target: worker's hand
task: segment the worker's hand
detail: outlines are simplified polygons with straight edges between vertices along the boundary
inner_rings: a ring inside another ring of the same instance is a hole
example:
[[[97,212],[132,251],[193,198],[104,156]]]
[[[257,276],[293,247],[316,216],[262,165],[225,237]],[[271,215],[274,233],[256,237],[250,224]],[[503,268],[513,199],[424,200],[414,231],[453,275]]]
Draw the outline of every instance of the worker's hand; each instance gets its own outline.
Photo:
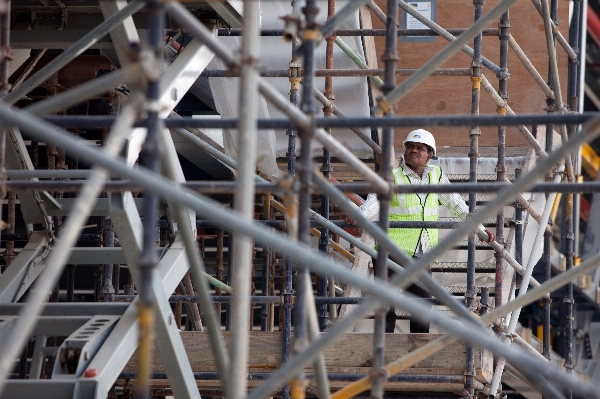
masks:
[[[345,219],[346,223],[353,225],[357,224],[356,223],[356,221],[348,217]]]
[[[489,239],[488,239],[487,243],[490,244],[494,242],[496,238],[496,235],[494,231],[487,229],[486,229],[483,231],[487,234],[488,234]]]

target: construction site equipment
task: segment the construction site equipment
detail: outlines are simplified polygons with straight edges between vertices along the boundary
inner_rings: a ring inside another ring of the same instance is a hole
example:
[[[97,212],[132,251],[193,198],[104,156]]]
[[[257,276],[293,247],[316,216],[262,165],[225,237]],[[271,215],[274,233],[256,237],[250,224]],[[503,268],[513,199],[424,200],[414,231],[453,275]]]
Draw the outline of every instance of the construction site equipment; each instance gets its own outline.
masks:
[[[483,3],[383,1],[171,1],[159,0],[39,1],[0,1],[0,161],[1,235],[4,253],[0,277],[0,398],[140,398],[163,397],[289,398],[416,397],[600,398],[600,273],[600,243],[594,221],[600,214],[598,159],[593,147],[600,134],[599,112],[584,112],[583,99],[586,21],[596,14],[579,0],[566,4],[544,0]],[[471,214],[461,223],[443,212],[437,221],[389,222],[390,203],[395,193],[462,193]],[[406,138],[430,145],[438,163],[453,185],[395,185],[393,175]],[[440,228],[440,244],[419,258],[408,257],[388,236],[389,228]],[[379,221],[371,221],[359,208],[366,193],[379,196]],[[406,327],[412,317],[432,326],[429,334],[410,334]],[[396,332],[386,334],[386,311],[395,308]],[[420,299],[406,290],[413,283],[433,295]],[[481,224],[496,230],[496,242],[490,244]],[[579,204],[587,204],[585,226],[580,226]]]

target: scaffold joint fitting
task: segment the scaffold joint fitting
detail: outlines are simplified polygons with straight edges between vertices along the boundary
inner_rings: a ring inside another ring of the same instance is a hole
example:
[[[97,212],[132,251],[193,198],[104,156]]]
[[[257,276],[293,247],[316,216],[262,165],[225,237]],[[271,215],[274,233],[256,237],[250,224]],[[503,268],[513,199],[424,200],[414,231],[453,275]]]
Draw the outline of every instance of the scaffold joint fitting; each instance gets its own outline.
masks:
[[[510,77],[510,73],[509,73],[507,68],[501,68],[497,73],[496,75],[497,79],[502,80],[508,80]]]
[[[299,85],[301,81],[302,78],[300,77],[290,77],[289,80],[291,84],[291,90],[299,90]]]
[[[498,27],[501,28],[508,28],[512,27],[511,22],[508,20],[503,22],[502,20],[502,18],[498,24]]]
[[[381,110],[382,114],[386,114],[392,111],[392,107],[390,103],[387,101],[385,97],[381,96],[377,98],[377,104]]]
[[[507,108],[504,106],[500,106],[496,108],[496,112],[501,115],[503,116],[506,115],[507,112]]]
[[[476,135],[480,136],[481,135],[481,131],[479,127],[475,127],[475,128],[470,129],[470,131],[469,135],[474,136],[472,135]]]
[[[333,170],[333,168],[331,164],[325,164],[321,166],[320,171],[323,172],[332,172]]]
[[[482,80],[482,77],[480,76],[471,76],[471,79],[473,83],[473,89],[480,89],[480,85]]]
[[[380,368],[372,367],[369,372],[369,377],[372,378],[386,378],[390,375],[389,374],[388,370],[385,368]]]
[[[398,61],[400,58],[398,52],[394,50],[390,50],[392,51],[387,51],[383,54],[381,58],[384,62],[387,61]]]
[[[323,37],[322,36],[321,31],[317,29],[305,29],[303,32],[303,41],[313,41],[317,42],[321,41]]]
[[[465,292],[464,297],[467,298],[475,298],[476,296],[477,291],[473,289],[467,289]]]
[[[307,380],[303,379],[295,379],[291,381],[290,382],[290,386],[291,390],[290,395],[291,399],[304,399],[305,397],[305,393],[306,387],[308,383]]]

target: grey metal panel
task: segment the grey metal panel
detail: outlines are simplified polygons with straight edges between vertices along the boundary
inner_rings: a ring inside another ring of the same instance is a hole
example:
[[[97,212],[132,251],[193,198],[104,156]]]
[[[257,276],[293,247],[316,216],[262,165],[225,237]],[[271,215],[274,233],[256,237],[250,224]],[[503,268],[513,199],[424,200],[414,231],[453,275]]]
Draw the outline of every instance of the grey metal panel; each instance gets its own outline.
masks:
[[[15,49],[29,49],[35,46],[48,49],[64,49],[69,47],[90,31],[89,29],[52,30],[38,30],[11,30],[11,46]],[[106,36],[89,48],[104,50],[107,49],[113,49],[113,44]]]
[[[55,316],[49,317],[39,317],[32,335],[39,336],[45,335],[50,336],[69,336],[73,332],[90,320],[90,316],[67,316],[59,317]],[[13,321],[18,317],[14,315],[9,316],[0,316],[0,343],[13,327]],[[104,318],[116,318],[119,316],[101,316]]]
[[[66,316],[60,317],[54,316],[50,317],[47,316],[43,317],[39,317],[33,332],[33,335],[63,336],[68,336],[75,330],[79,328],[89,320],[91,316]]]
[[[103,247],[80,247],[72,249],[67,263],[77,265],[117,264],[127,264],[127,259],[123,250],[121,247],[113,247],[109,248]],[[163,248],[156,248],[157,252],[162,252]]]
[[[214,53],[205,45],[201,43],[196,39],[193,39],[167,69],[164,74],[160,82],[160,102],[165,107],[161,112],[161,117],[167,117],[173,109],[188,91],[214,57]]]
[[[88,367],[98,369],[98,375],[94,380],[98,381],[96,397],[101,398],[105,397],[117,377],[137,347],[138,341],[136,300],[134,301],[119,321]],[[175,246],[170,249],[160,261],[157,270],[164,292],[171,293],[175,288],[189,267],[183,248]],[[136,241],[131,238],[127,241]]]
[[[119,318],[118,316],[108,316],[102,315],[91,318],[84,324],[70,334],[61,345],[59,349],[59,353],[55,361],[52,376],[53,379],[71,379],[78,378],[82,376],[87,366],[112,329]]]
[[[77,316],[81,317],[99,315],[121,315],[129,308],[129,303],[107,303],[101,302],[93,303],[47,303],[42,311],[41,316]],[[24,306],[24,303],[0,304],[0,315],[5,316],[13,315],[16,316]]]
[[[3,342],[9,331],[12,323],[16,318],[16,316],[0,316],[0,342]]]
[[[122,264],[126,263],[126,258],[121,248],[117,247],[106,248],[104,247],[84,247],[80,248],[72,248],[69,259],[67,263],[77,265],[86,265],[109,264]]]
[[[127,262],[130,266],[136,265],[140,250],[142,238],[142,224],[132,193],[129,192],[125,193],[109,193],[110,205],[109,214],[113,222],[115,230],[119,238],[120,243],[122,248],[127,248],[125,255]]]
[[[45,256],[47,256],[48,242],[44,233],[40,232],[36,232],[31,235],[30,240],[27,244],[14,259],[10,266],[0,277],[0,303],[7,303],[18,300],[24,292],[35,280],[45,267],[44,260]]]
[[[34,345],[31,364],[29,374],[29,379],[36,380],[40,379],[41,370],[44,363],[45,353],[44,355],[44,350],[47,340],[47,335],[37,335]]]
[[[87,399],[92,398],[96,382],[91,379],[87,379],[81,382],[77,381],[69,381],[51,380],[8,380],[5,387],[2,395],[2,399],[13,399],[17,398],[38,399],[48,399],[83,398]]]
[[[60,199],[56,199],[57,203],[60,204],[60,209],[54,208],[47,210],[49,216],[66,216],[70,211],[72,207],[76,200],[75,198],[62,198]],[[109,214],[110,202],[109,198],[98,198],[94,208],[90,215],[91,216],[106,216]],[[143,198],[133,198],[132,200],[139,213],[142,214],[142,210]]]
[[[86,379],[82,381],[39,380],[7,380],[1,399],[13,399],[17,398],[38,399],[55,399],[76,398],[87,399],[92,398],[96,383],[90,379]]]
[[[21,134],[18,128],[12,128],[8,130],[6,149],[6,168],[20,170],[33,170],[34,169],[32,164]],[[36,193],[32,192],[16,192],[20,202],[21,212],[26,224],[44,224],[44,216],[39,202],[36,198]]]
[[[152,289],[156,300],[156,311],[157,317],[155,323],[156,345],[159,352],[172,389],[175,397],[180,398],[194,398],[201,399],[187,354],[168,301],[168,295],[160,280],[158,271],[155,270]],[[170,268],[168,272],[164,277],[170,281],[166,285],[174,287],[182,278],[189,266],[183,245],[180,241],[174,243],[162,259],[160,263],[180,265],[176,268]],[[137,281],[137,276],[133,276]]]

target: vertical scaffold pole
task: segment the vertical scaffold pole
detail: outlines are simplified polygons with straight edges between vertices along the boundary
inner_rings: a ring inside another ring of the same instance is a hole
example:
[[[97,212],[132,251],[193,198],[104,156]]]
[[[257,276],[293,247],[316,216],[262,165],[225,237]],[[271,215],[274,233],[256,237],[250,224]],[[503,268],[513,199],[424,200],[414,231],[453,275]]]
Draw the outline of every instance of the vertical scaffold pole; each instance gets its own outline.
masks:
[[[293,278],[292,263],[291,259],[286,257],[283,270],[284,276],[284,280],[282,293],[283,297],[282,313],[283,347],[282,360],[284,363],[289,360],[291,353],[291,327],[293,303],[292,297],[294,292],[293,289]],[[301,67],[300,60],[295,51],[298,45],[298,38],[292,38],[292,58],[289,65],[290,97],[290,103],[297,107],[298,102],[298,92],[301,79],[300,75]],[[286,134],[288,137],[288,149],[286,154],[288,162],[287,165],[288,174],[294,179],[295,175],[297,153],[296,149],[297,133],[296,129],[287,129]],[[290,395],[290,386],[286,385],[282,390],[282,399],[289,399]],[[295,8],[299,0],[294,0],[291,5]]]
[[[578,55],[577,59],[569,59],[568,76],[568,85],[567,98],[569,109],[573,112],[577,112],[579,108],[578,87],[579,89],[579,70],[578,65],[581,59],[581,53],[579,48],[580,38],[581,10],[581,0],[573,0],[573,11],[569,29],[569,41],[571,46]],[[565,239],[566,247],[566,271],[572,269],[575,255],[575,249],[578,243],[576,239],[578,230],[578,207],[580,195],[576,193],[568,193],[566,197],[566,205],[565,209],[566,215],[565,221],[566,233]],[[566,308],[567,328],[565,339],[566,352],[565,361],[565,367],[570,374],[573,370],[573,337],[574,315],[573,283],[571,282],[566,287],[566,294],[564,300]],[[569,137],[573,135],[577,132],[577,126],[571,124],[568,128]],[[578,159],[574,159],[574,170],[578,170]],[[572,395],[572,391],[567,391],[567,398],[571,399]]]
[[[331,117],[333,114],[333,101],[336,99],[333,91],[333,77],[329,76],[325,78],[325,85],[324,96],[330,101],[329,106],[323,107],[324,117]],[[334,66],[334,46],[335,36],[332,35],[326,39],[326,69],[332,70]],[[325,178],[329,180],[332,171],[330,151],[324,147],[323,150],[323,160],[321,170]],[[327,304],[321,304],[318,313],[319,327],[321,331],[327,330],[327,322],[329,318],[329,310]],[[324,226],[321,230],[321,236],[319,240],[319,249],[327,254],[329,243],[329,229]],[[334,276],[321,275],[319,281],[318,294],[324,297],[328,295],[328,279],[332,279]],[[321,214],[325,219],[329,220],[329,197],[325,194],[321,196]],[[335,0],[328,0],[328,6],[327,17],[328,21],[333,18],[335,11]],[[331,129],[328,129],[328,133],[331,134]]]
[[[242,55],[239,96],[238,143],[239,153],[234,207],[242,218],[249,221],[254,220],[255,191],[254,187],[256,163],[257,144],[256,146],[258,107],[258,74],[256,68],[260,54],[259,26],[260,16],[260,3],[253,0],[244,0],[244,16],[242,30]],[[236,234],[234,240],[233,265],[235,269],[232,284],[233,291],[231,303],[231,340],[229,346],[231,387],[228,393],[230,399],[244,397],[247,393],[247,379],[250,318],[249,316],[253,260],[253,239],[248,236]]]
[[[481,52],[482,34],[480,33],[474,37],[472,69],[472,92],[471,115],[479,115],[480,97],[480,86],[482,78],[482,56]],[[476,296],[475,277],[475,266],[476,234],[469,234],[468,239],[467,280],[467,289],[465,293],[466,304],[467,308],[472,309],[474,305]],[[474,373],[475,369],[474,364],[474,345],[467,343],[466,348],[465,389],[463,396],[467,399],[474,398]],[[481,134],[479,126],[471,126],[469,134],[470,138],[470,150],[469,154],[470,162],[470,168],[469,181],[473,183],[477,183],[477,164],[479,156],[478,149],[478,139]],[[474,19],[476,23],[482,17],[483,11],[484,0],[474,0]],[[473,214],[476,210],[476,205],[477,195],[474,193],[469,193],[469,212]]]
[[[153,271],[157,264],[157,257],[155,247],[155,242],[158,213],[158,195],[149,192],[144,195],[144,225],[142,250],[138,262],[140,270],[140,284],[138,288],[139,302],[138,312],[139,334],[138,365],[138,379],[136,387],[136,396],[145,399],[150,399],[150,376],[152,357],[152,349],[154,322],[154,304],[155,300],[152,289],[152,277]],[[140,164],[154,173],[158,173],[160,169],[160,160],[161,154],[160,135],[162,124],[159,115],[158,102],[160,98],[159,91],[159,79],[148,79],[146,93],[147,115],[147,135],[140,154]],[[149,35],[149,47],[157,59],[161,59],[162,43],[164,36],[164,5],[162,0],[148,0],[147,5],[150,30]]]
[[[10,48],[11,0],[0,0],[0,50],[2,54],[0,61],[0,94],[6,94],[10,89],[10,85],[8,81],[9,75],[9,62],[12,58]],[[5,186],[6,174],[5,155],[6,157],[6,138],[7,130],[3,128],[0,132],[0,201],[3,201],[6,194]],[[0,206],[0,221],[2,221],[3,212],[2,211],[2,206]]]
[[[271,277],[270,273],[271,265],[271,252],[269,247],[263,245],[262,257],[262,276],[261,280],[262,288],[262,296],[270,296],[270,289],[269,291]],[[261,304],[261,331],[270,331],[270,318],[271,308],[270,304]],[[266,193],[263,197],[263,216],[265,220],[271,220],[271,195]]]
[[[302,9],[305,19],[305,28],[303,32],[303,87],[301,99],[301,110],[308,115],[313,115],[316,111],[313,94],[315,67],[315,60],[314,55],[317,40],[321,37],[316,19],[319,9],[316,4],[316,0],[307,0],[305,5]],[[300,191],[298,197],[298,242],[309,243],[311,201],[312,197],[311,189],[312,173],[312,139],[314,135],[315,127],[299,129],[301,150],[298,178],[300,185]],[[307,297],[309,277],[309,269],[304,264],[299,264],[297,268],[296,300],[294,309],[295,319],[294,352],[300,352],[307,344],[308,340],[307,327],[308,327]],[[304,399],[307,382],[301,372],[291,383],[291,399]]]
[[[549,360],[551,359],[550,344],[550,336],[551,332],[550,327],[550,316],[551,298],[549,293],[543,299],[543,311],[542,322],[543,326],[542,347],[542,355]],[[544,233],[544,249],[543,254],[544,276],[544,281],[549,281],[551,278],[551,263],[550,254],[552,233],[548,228]]]
[[[388,374],[384,367],[385,331],[394,333],[396,315],[394,309],[388,311],[384,308],[378,311],[375,316],[375,324],[373,340],[373,357],[371,397],[375,399],[382,399],[384,392],[383,386]],[[384,96],[391,92],[396,84],[396,64],[399,59],[397,48],[398,0],[387,0],[387,13],[385,51],[382,57],[384,64],[384,84],[381,89]],[[381,167],[380,174],[383,179],[390,184],[394,184],[394,178],[392,172],[394,160],[394,127],[385,127],[382,132],[382,142]],[[387,233],[389,226],[390,204],[392,200],[392,196],[389,192],[384,194],[378,194],[378,199],[380,204],[379,225],[382,231]],[[385,280],[388,276],[388,251],[380,247],[378,251],[377,263],[375,271],[376,276]],[[382,117],[394,117],[393,105],[386,110]]]
[[[501,17],[499,25],[500,33],[499,37],[500,43],[500,57],[499,88],[498,93],[504,101],[503,107],[497,107],[497,112],[501,115],[506,115],[507,107],[506,101],[508,97],[507,88],[507,81],[509,76],[508,69],[508,53],[509,29],[511,25],[509,19],[509,11],[506,11]],[[505,159],[506,131],[506,126],[498,126],[498,147],[497,182],[504,182],[506,175]],[[499,307],[504,304],[503,291],[504,259],[496,252],[496,273],[495,296],[495,308]],[[498,211],[496,222],[496,240],[500,245],[505,245],[504,230],[504,211],[502,209]]]

